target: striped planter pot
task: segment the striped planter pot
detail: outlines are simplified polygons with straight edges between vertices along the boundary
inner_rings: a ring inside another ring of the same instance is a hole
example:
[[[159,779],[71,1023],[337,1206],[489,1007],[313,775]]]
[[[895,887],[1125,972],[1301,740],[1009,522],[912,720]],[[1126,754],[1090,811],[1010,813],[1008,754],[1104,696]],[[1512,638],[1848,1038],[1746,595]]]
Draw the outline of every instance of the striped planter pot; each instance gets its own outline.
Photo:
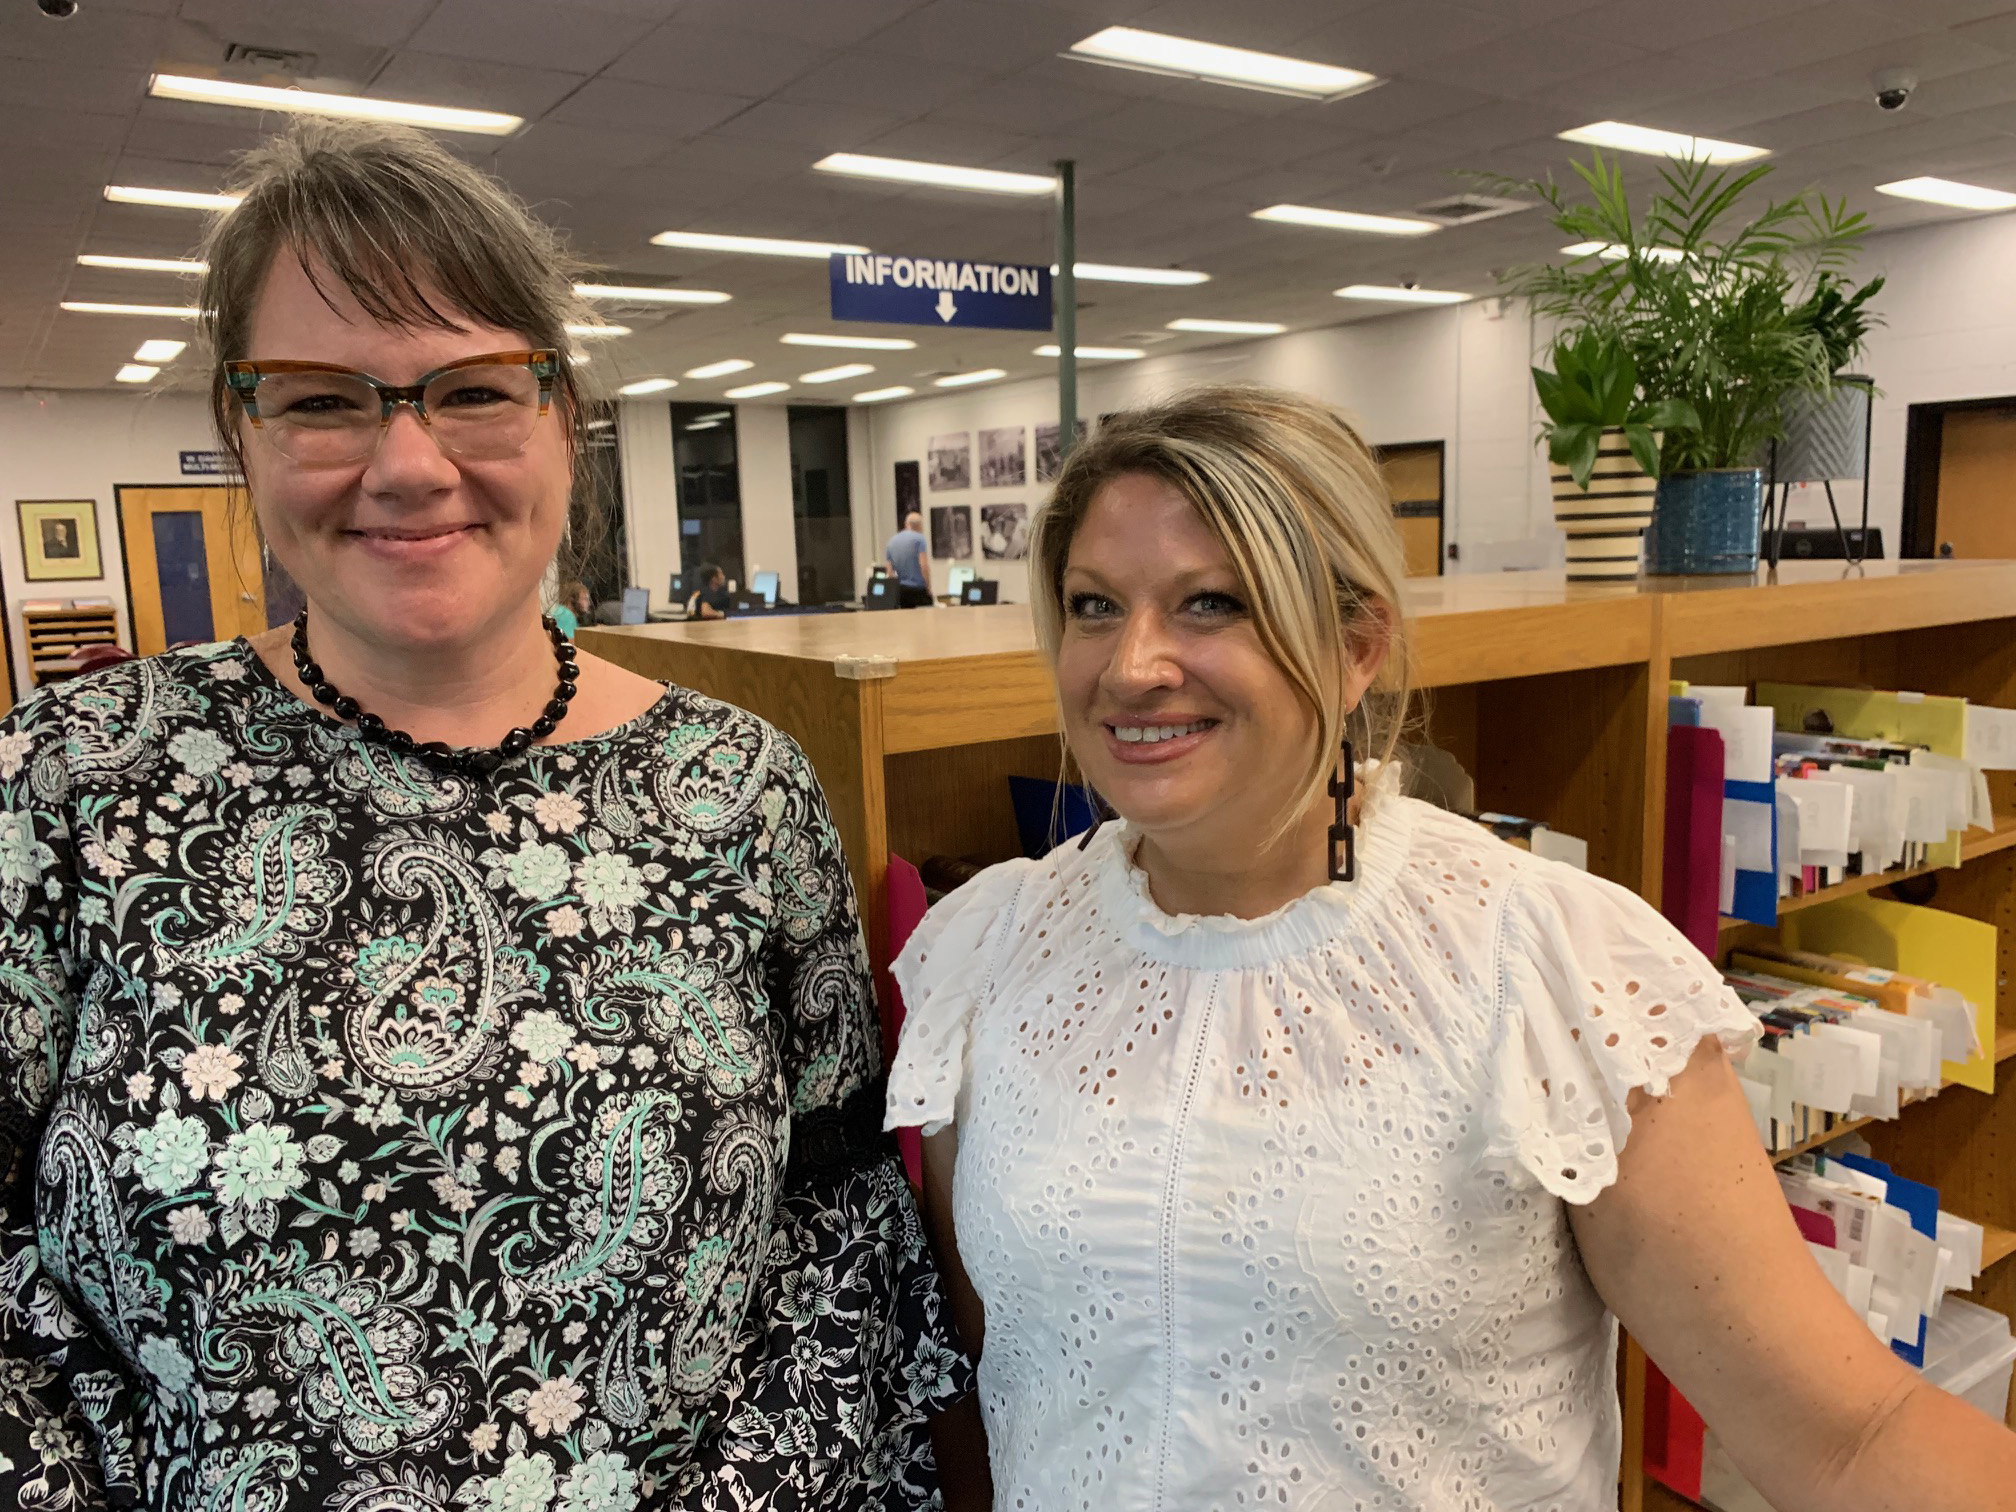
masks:
[[[1657,482],[1641,468],[1630,452],[1621,429],[1604,431],[1587,492],[1578,486],[1565,468],[1552,468],[1555,517],[1567,538],[1567,577],[1570,582],[1597,582],[1635,579],[1638,573],[1642,537],[1652,518]]]

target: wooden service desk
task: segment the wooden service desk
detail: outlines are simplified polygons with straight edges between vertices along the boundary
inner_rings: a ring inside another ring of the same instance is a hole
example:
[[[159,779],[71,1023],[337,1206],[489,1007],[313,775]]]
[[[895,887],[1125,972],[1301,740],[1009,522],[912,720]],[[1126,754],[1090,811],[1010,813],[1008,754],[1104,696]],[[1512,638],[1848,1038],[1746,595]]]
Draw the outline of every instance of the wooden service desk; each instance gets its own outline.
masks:
[[[1837,678],[1929,691],[1945,690],[1919,634],[1988,655],[2016,617],[2016,564],[1983,562],[1827,563],[1784,563],[1774,579],[1654,579],[1618,586],[1568,585],[1559,573],[1516,573],[1410,580],[1405,587],[1416,687],[1426,691],[1427,734],[1474,773],[1480,806],[1544,819],[1591,842],[1591,869],[1656,899],[1660,870],[1667,687],[1676,658],[1697,658],[1696,681],[1742,681],[1740,674]],[[681,684],[752,710],[795,736],[817,769],[851,863],[877,965],[884,964],[883,886],[888,854],[1006,857],[1020,852],[1005,780],[1010,774],[1055,778],[1061,769],[1054,692],[1026,604],[581,628],[582,647],[645,675]],[[1819,642],[1832,650],[1771,652]]]

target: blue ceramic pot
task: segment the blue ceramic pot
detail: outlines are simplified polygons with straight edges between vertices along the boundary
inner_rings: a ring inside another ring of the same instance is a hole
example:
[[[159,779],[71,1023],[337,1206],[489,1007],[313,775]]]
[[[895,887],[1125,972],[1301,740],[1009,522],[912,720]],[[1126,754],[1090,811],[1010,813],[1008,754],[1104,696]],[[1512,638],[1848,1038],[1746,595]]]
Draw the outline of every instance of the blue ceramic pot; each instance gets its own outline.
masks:
[[[1645,539],[1645,572],[1649,575],[1749,574],[1757,568],[1762,507],[1762,471],[1755,467],[1671,473],[1659,479],[1654,515]]]

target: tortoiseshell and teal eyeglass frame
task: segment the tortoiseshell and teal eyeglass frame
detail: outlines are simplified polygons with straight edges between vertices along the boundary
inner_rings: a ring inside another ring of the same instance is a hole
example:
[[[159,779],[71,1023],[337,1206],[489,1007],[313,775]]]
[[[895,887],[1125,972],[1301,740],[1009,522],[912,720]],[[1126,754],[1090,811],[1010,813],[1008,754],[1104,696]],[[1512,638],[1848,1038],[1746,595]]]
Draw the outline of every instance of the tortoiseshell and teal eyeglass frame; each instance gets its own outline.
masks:
[[[224,363],[227,382],[253,427],[266,432],[268,418],[259,411],[257,393],[262,380],[273,375],[322,373],[363,383],[377,395],[380,405],[379,422],[369,450],[374,450],[400,404],[409,405],[423,425],[450,450],[466,449],[449,443],[436,428],[425,399],[426,390],[442,377],[477,367],[523,367],[538,384],[537,420],[547,413],[560,372],[560,355],[555,349],[528,349],[473,355],[429,372],[411,385],[395,385],[359,370],[332,364],[293,360],[235,360]],[[514,455],[530,439],[528,434],[501,455]]]

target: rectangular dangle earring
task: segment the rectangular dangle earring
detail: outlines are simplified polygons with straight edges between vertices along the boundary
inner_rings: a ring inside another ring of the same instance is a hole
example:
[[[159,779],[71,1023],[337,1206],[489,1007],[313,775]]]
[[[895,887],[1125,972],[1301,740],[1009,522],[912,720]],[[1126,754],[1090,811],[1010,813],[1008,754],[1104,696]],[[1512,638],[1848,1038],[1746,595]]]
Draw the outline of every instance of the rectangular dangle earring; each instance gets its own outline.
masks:
[[[1353,882],[1356,877],[1355,832],[1350,822],[1350,804],[1355,793],[1355,762],[1351,743],[1347,738],[1342,745],[1342,777],[1333,774],[1329,783],[1329,790],[1335,802],[1334,820],[1328,831],[1330,881]]]

